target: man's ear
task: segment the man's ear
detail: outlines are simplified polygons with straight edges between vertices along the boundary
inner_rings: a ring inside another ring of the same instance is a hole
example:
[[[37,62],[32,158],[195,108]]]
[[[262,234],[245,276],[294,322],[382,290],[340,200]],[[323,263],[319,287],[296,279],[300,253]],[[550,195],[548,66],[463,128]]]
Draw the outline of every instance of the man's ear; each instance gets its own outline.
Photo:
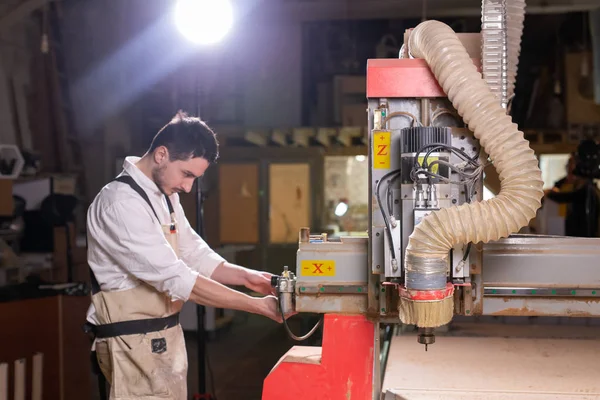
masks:
[[[168,161],[169,157],[168,149],[164,146],[160,146],[155,149],[154,154],[154,160],[157,164],[161,164],[165,162],[166,161]]]

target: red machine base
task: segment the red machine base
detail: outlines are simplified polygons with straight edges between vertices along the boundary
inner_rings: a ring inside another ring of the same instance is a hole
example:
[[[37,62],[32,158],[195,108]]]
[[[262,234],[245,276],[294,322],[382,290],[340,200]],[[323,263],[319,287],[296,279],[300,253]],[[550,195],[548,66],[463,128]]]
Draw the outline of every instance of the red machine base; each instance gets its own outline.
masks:
[[[374,345],[375,332],[374,325],[363,316],[355,316],[332,314],[325,315],[322,347],[295,346],[282,357],[264,381],[262,400],[336,400],[340,399],[371,400],[373,387]]]

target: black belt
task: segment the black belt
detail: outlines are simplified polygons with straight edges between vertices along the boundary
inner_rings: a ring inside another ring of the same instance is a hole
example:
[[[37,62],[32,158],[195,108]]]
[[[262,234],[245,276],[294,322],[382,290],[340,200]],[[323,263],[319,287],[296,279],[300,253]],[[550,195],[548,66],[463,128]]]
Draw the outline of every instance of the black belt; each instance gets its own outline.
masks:
[[[106,338],[138,334],[142,334],[164,330],[175,326],[179,324],[179,312],[170,316],[162,318],[157,318],[134,320],[99,325],[95,325],[88,322],[84,325],[84,331],[87,333],[91,333],[97,338]]]

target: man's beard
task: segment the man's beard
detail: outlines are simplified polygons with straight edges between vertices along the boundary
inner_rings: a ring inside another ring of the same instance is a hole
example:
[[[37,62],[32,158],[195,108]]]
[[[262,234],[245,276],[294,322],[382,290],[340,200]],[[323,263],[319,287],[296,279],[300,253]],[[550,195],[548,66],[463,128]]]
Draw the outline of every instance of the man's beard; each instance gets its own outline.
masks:
[[[163,175],[164,177],[164,172],[166,169],[166,165],[165,165],[154,168],[152,171],[152,178],[154,182],[162,193],[166,195],[165,191],[163,187],[164,186],[164,182]]]

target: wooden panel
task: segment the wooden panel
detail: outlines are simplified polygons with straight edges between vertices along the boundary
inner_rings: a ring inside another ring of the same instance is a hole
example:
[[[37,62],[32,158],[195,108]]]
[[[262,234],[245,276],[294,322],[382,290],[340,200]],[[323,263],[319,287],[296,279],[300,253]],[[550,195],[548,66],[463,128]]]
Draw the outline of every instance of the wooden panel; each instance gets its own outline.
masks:
[[[13,365],[14,361],[22,358],[31,359],[35,353],[41,352],[45,354],[45,363],[54,367],[46,369],[43,379],[44,394],[47,398],[60,399],[59,359],[58,350],[59,337],[58,314],[58,307],[56,298],[46,298],[0,303],[0,326],[5,327],[0,332],[0,343],[11,344],[7,346],[0,346],[0,360]],[[14,390],[14,382],[9,381],[9,399]],[[32,381],[27,377],[27,387]],[[43,328],[44,333],[40,334]]]
[[[91,392],[90,349],[91,342],[81,329],[90,300],[88,296],[55,296],[43,298],[0,303],[0,338],[0,343],[9,344],[0,346],[0,362],[12,364],[19,359],[25,359],[28,365],[25,376],[26,398],[31,398],[33,387],[39,385],[39,380],[34,385],[33,370],[29,365],[34,365],[34,356],[39,353],[43,353],[43,361],[41,385],[43,399],[81,400],[88,399]],[[9,381],[9,399],[14,390],[14,376]]]
[[[257,243],[259,239],[259,223],[258,184],[258,165],[254,163],[246,164],[222,164],[219,168],[219,190],[220,240],[221,244],[234,243]]]
[[[270,243],[296,243],[298,239],[298,232],[300,228],[310,226],[310,198],[311,194],[310,181],[310,166],[306,163],[291,164],[285,163],[274,163],[269,166],[269,205]]]

